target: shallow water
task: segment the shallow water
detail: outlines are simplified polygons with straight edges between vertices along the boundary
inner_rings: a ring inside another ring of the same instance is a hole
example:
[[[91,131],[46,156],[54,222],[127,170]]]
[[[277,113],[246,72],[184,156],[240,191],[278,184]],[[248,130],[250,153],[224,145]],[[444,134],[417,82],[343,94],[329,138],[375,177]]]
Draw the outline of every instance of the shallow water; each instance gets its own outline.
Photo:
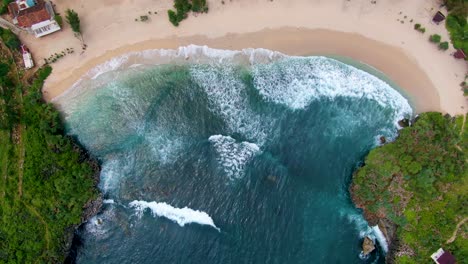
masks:
[[[100,187],[107,200],[102,213],[90,221],[78,232],[83,244],[78,249],[77,263],[380,263],[385,253],[381,248],[367,259],[360,258],[360,243],[364,235],[376,236],[349,199],[348,188],[352,173],[371,148],[375,147],[380,136],[391,138],[397,134],[396,120],[411,115],[411,109],[406,99],[383,81],[365,72],[332,59],[321,57],[290,57],[264,50],[222,51],[192,46],[175,51],[153,52],[171,62],[167,64],[152,63],[149,52],[134,54],[116,63],[101,66],[74,87],[72,92],[57,101],[65,113],[69,134],[75,135],[103,164]]]

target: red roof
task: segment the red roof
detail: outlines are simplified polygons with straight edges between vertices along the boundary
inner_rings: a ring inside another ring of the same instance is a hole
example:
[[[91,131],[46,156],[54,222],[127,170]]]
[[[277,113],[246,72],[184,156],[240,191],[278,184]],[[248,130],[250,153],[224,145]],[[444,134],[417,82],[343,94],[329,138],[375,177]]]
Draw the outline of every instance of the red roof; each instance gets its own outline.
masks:
[[[462,49],[458,49],[453,55],[455,58],[460,59],[466,59],[466,55]]]
[[[437,24],[443,21],[443,19],[444,21],[446,17],[445,16],[442,12],[438,11],[434,16],[433,18],[433,22],[437,23]]]
[[[456,264],[456,262],[455,257],[448,252],[444,252],[437,260],[438,263],[441,264]]]
[[[8,7],[10,14],[13,18],[16,18],[20,27],[30,27],[34,24],[51,19],[51,14],[47,11],[46,6],[44,0],[36,0],[37,4],[34,6],[23,10],[19,10],[19,8],[16,2],[10,3]]]

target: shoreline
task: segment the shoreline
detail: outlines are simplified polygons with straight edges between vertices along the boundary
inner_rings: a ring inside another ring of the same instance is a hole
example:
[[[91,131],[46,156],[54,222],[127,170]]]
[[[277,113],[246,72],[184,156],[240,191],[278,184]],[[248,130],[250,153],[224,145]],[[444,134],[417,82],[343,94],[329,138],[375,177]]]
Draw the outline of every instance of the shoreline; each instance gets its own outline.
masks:
[[[173,1],[140,0],[137,5],[131,0],[119,0],[99,2],[55,0],[55,11],[63,14],[67,8],[75,10],[80,16],[82,33],[87,49],[82,51],[82,42],[75,37],[69,25],[65,23],[61,31],[38,39],[23,33],[19,36],[31,51],[36,64],[42,64],[44,59],[73,47],[76,52],[65,56],[53,64],[54,71],[45,84],[45,99],[49,100],[69,87],[92,67],[108,59],[127,52],[162,48],[171,49],[192,44],[221,49],[237,50],[247,48],[264,48],[290,55],[335,55],[349,57],[377,69],[388,77],[411,96],[417,112],[440,111],[453,115],[465,113],[468,109],[468,101],[463,95],[460,85],[468,71],[467,62],[455,59],[450,55],[455,51],[452,46],[446,51],[441,51],[427,39],[432,34],[439,34],[443,41],[449,40],[448,33],[443,24],[438,25],[431,23],[433,15],[439,10],[446,12],[438,0],[390,1],[357,1],[285,0],[267,1],[233,0],[225,1],[207,0],[210,11],[206,14],[191,14],[176,28],[168,22],[167,11],[172,8]],[[425,35],[413,29],[416,23],[427,29]],[[145,14],[149,17],[147,22],[142,22],[138,19]]]
[[[46,82],[43,92],[46,100],[51,101],[68,90],[91,69],[113,58],[132,52],[136,52],[153,49],[176,49],[181,46],[186,46],[191,44],[200,45],[206,45],[211,48],[233,50],[240,50],[246,48],[263,48],[294,56],[324,56],[336,59],[343,58],[348,58],[360,64],[364,64],[381,73],[375,76],[387,82],[391,81],[398,86],[399,90],[412,104],[416,113],[428,111],[442,111],[438,91],[428,76],[417,64],[400,49],[365,37],[357,34],[320,29],[314,30],[306,29],[284,28],[282,29],[271,29],[253,33],[241,34],[231,34],[218,38],[209,38],[200,36],[151,40],[131,45],[127,45],[113,50],[107,51],[102,55],[89,60],[81,66],[71,71],[68,75],[62,74],[52,75]],[[347,63],[352,66],[368,71],[352,63]],[[409,71],[413,72],[411,76],[405,73]],[[346,45],[342,45],[343,41],[346,41]],[[380,74],[388,78],[381,78]]]

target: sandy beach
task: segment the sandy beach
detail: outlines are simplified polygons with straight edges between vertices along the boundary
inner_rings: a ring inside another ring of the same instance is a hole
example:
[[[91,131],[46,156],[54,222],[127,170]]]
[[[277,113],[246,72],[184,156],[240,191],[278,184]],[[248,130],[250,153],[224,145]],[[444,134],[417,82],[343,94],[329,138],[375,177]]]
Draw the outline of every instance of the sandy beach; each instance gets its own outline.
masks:
[[[208,14],[192,15],[177,28],[173,27],[167,19],[167,11],[172,5],[172,1],[136,0],[75,1],[55,0],[56,10],[63,15],[65,9],[72,8],[80,15],[84,40],[88,48],[82,53],[80,40],[74,36],[67,24],[61,32],[38,39],[28,35],[21,36],[33,53],[35,61],[40,64],[50,55],[72,47],[77,51],[52,64],[53,72],[46,82],[43,96],[49,101],[63,93],[91,68],[113,57],[133,51],[164,48],[176,49],[180,46],[195,44],[224,49],[265,48],[291,55],[341,55],[363,62],[381,71],[407,92],[413,100],[417,112],[433,110],[455,114],[466,113],[468,104],[459,87],[467,71],[466,62],[452,58],[453,47],[444,52],[428,41],[429,35],[437,33],[445,40],[449,39],[444,25],[431,24],[430,20],[440,5],[438,1],[426,0],[403,1],[399,0],[378,0],[375,4],[368,0],[297,0],[281,1],[253,0],[209,1],[210,10]],[[427,30],[423,35],[413,29],[414,23],[421,23]],[[134,21],[142,15],[149,15],[149,22]]]

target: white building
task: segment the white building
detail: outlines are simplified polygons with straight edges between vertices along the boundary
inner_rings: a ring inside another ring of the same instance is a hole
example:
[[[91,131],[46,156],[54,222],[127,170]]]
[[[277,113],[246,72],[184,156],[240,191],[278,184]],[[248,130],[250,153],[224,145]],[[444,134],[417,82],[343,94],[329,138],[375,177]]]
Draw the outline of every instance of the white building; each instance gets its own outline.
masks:
[[[41,0],[17,0],[11,3],[10,3],[8,7],[13,23],[17,25],[22,28],[26,29],[37,37],[41,37],[52,33],[60,30],[60,27],[54,18],[55,14],[52,5],[49,1]]]

